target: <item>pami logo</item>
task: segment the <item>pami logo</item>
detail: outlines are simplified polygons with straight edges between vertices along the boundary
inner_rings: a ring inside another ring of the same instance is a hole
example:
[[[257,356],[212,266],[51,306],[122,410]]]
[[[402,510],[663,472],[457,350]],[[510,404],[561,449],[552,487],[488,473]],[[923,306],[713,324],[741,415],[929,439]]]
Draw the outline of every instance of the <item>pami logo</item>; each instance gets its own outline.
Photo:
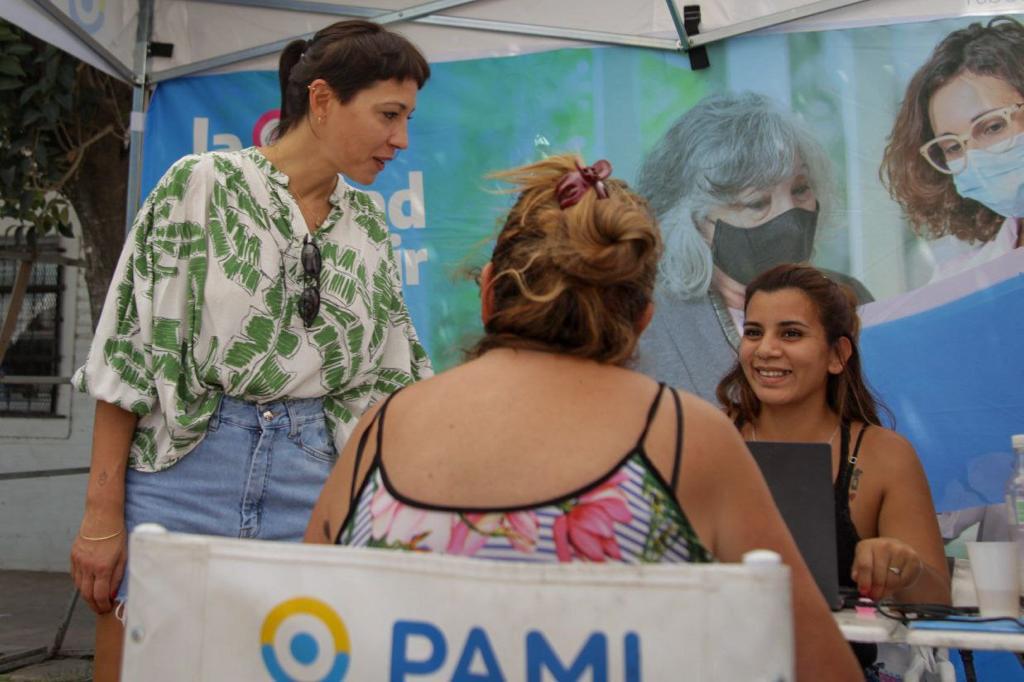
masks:
[[[342,682],[348,670],[351,650],[348,632],[343,621],[329,605],[313,597],[298,597],[283,602],[274,607],[264,619],[260,633],[261,654],[267,671],[275,682]]]
[[[68,13],[74,21],[84,29],[91,34],[97,33],[103,26],[106,12],[106,0],[69,0],[68,5]]]

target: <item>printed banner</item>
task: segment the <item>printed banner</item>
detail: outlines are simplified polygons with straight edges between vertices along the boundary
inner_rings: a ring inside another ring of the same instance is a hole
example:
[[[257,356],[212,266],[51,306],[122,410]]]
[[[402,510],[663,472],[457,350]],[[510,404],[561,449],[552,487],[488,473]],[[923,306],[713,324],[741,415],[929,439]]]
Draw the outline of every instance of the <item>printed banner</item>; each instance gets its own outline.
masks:
[[[486,174],[563,151],[612,160],[614,172],[647,194],[658,214],[673,263],[678,297],[697,302],[698,313],[674,323],[675,346],[660,370],[673,382],[713,400],[713,387],[733,360],[740,313],[728,285],[773,262],[807,258],[853,288],[864,304],[863,352],[869,379],[896,416],[896,429],[911,440],[924,463],[938,510],[960,515],[942,517],[946,539],[975,537],[987,506],[1000,503],[1011,460],[1010,434],[1024,431],[1024,360],[1018,351],[1024,303],[1019,291],[1024,262],[1018,216],[1024,213],[1024,114],[1019,55],[982,79],[965,76],[921,102],[912,79],[930,77],[951,43],[979,32],[991,19],[967,18],[876,27],[740,37],[709,46],[710,69],[693,72],[686,56],[623,47],[567,49],[519,56],[435,64],[410,126],[411,143],[370,188],[387,214],[412,316],[437,369],[452,367],[480,331],[478,291],[470,273],[485,262],[500,218],[512,200]],[[187,153],[247,146],[268,139],[279,98],[275,72],[244,72],[161,83],[153,99],[146,132],[144,185],[147,191],[174,160]],[[734,277],[690,277],[694,262],[711,259],[710,215],[726,225],[794,230],[811,248],[805,253],[770,239],[766,249],[718,244],[713,268]],[[777,131],[759,132],[735,123],[766,111],[774,112]],[[729,180],[740,190],[715,214],[710,186]],[[1019,51],[1024,28],[1014,17],[996,20],[1008,43]],[[769,151],[782,148],[791,168],[785,174]],[[739,170],[732,178],[719,177],[730,162]],[[722,138],[712,150],[696,143]]]
[[[488,680],[628,682],[675,679],[776,681],[793,679],[793,633],[788,570],[785,566],[699,565],[669,566],[583,565],[542,566],[402,552],[262,542],[136,531],[131,540],[132,567],[127,605],[123,679],[153,682],[187,680],[252,680],[340,682],[344,680]]]

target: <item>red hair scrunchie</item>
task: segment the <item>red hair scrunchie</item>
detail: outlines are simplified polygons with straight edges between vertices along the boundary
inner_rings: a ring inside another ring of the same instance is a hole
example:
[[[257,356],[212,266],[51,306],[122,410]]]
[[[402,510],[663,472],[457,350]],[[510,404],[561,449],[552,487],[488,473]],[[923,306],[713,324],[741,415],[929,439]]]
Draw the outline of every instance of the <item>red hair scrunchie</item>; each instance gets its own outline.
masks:
[[[561,209],[565,209],[577,204],[589,189],[593,188],[601,200],[608,197],[607,189],[603,181],[611,175],[612,167],[609,161],[602,159],[591,166],[582,167],[576,162],[576,170],[568,173],[560,180],[556,188],[556,194]]]

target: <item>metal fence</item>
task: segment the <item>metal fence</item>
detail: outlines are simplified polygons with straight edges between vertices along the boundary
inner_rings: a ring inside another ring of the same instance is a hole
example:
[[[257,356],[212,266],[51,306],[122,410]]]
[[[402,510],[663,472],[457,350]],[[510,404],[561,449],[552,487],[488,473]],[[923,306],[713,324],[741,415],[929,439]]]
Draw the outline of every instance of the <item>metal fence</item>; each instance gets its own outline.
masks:
[[[65,266],[58,263],[37,261],[33,265],[32,273],[10,345],[0,365],[0,416],[5,417],[57,417],[59,385],[55,379],[60,375],[63,318],[62,314],[65,283]],[[11,297],[18,261],[11,259],[0,259],[0,311],[5,311]],[[38,251],[42,254],[55,254],[59,252],[59,239],[40,240]],[[0,250],[15,246],[10,239],[0,239]]]

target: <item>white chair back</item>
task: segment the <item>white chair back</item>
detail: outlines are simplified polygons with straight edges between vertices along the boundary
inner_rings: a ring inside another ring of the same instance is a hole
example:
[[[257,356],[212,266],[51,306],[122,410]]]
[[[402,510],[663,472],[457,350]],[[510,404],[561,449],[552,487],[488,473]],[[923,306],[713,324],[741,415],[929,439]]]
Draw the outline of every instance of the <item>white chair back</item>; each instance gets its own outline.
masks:
[[[793,680],[793,632],[788,568],[781,565],[532,565],[390,551],[305,545],[172,534],[161,530],[135,532],[130,541],[131,571],[127,603],[123,679],[129,682],[260,680],[378,681],[468,680],[632,682],[670,680]]]

